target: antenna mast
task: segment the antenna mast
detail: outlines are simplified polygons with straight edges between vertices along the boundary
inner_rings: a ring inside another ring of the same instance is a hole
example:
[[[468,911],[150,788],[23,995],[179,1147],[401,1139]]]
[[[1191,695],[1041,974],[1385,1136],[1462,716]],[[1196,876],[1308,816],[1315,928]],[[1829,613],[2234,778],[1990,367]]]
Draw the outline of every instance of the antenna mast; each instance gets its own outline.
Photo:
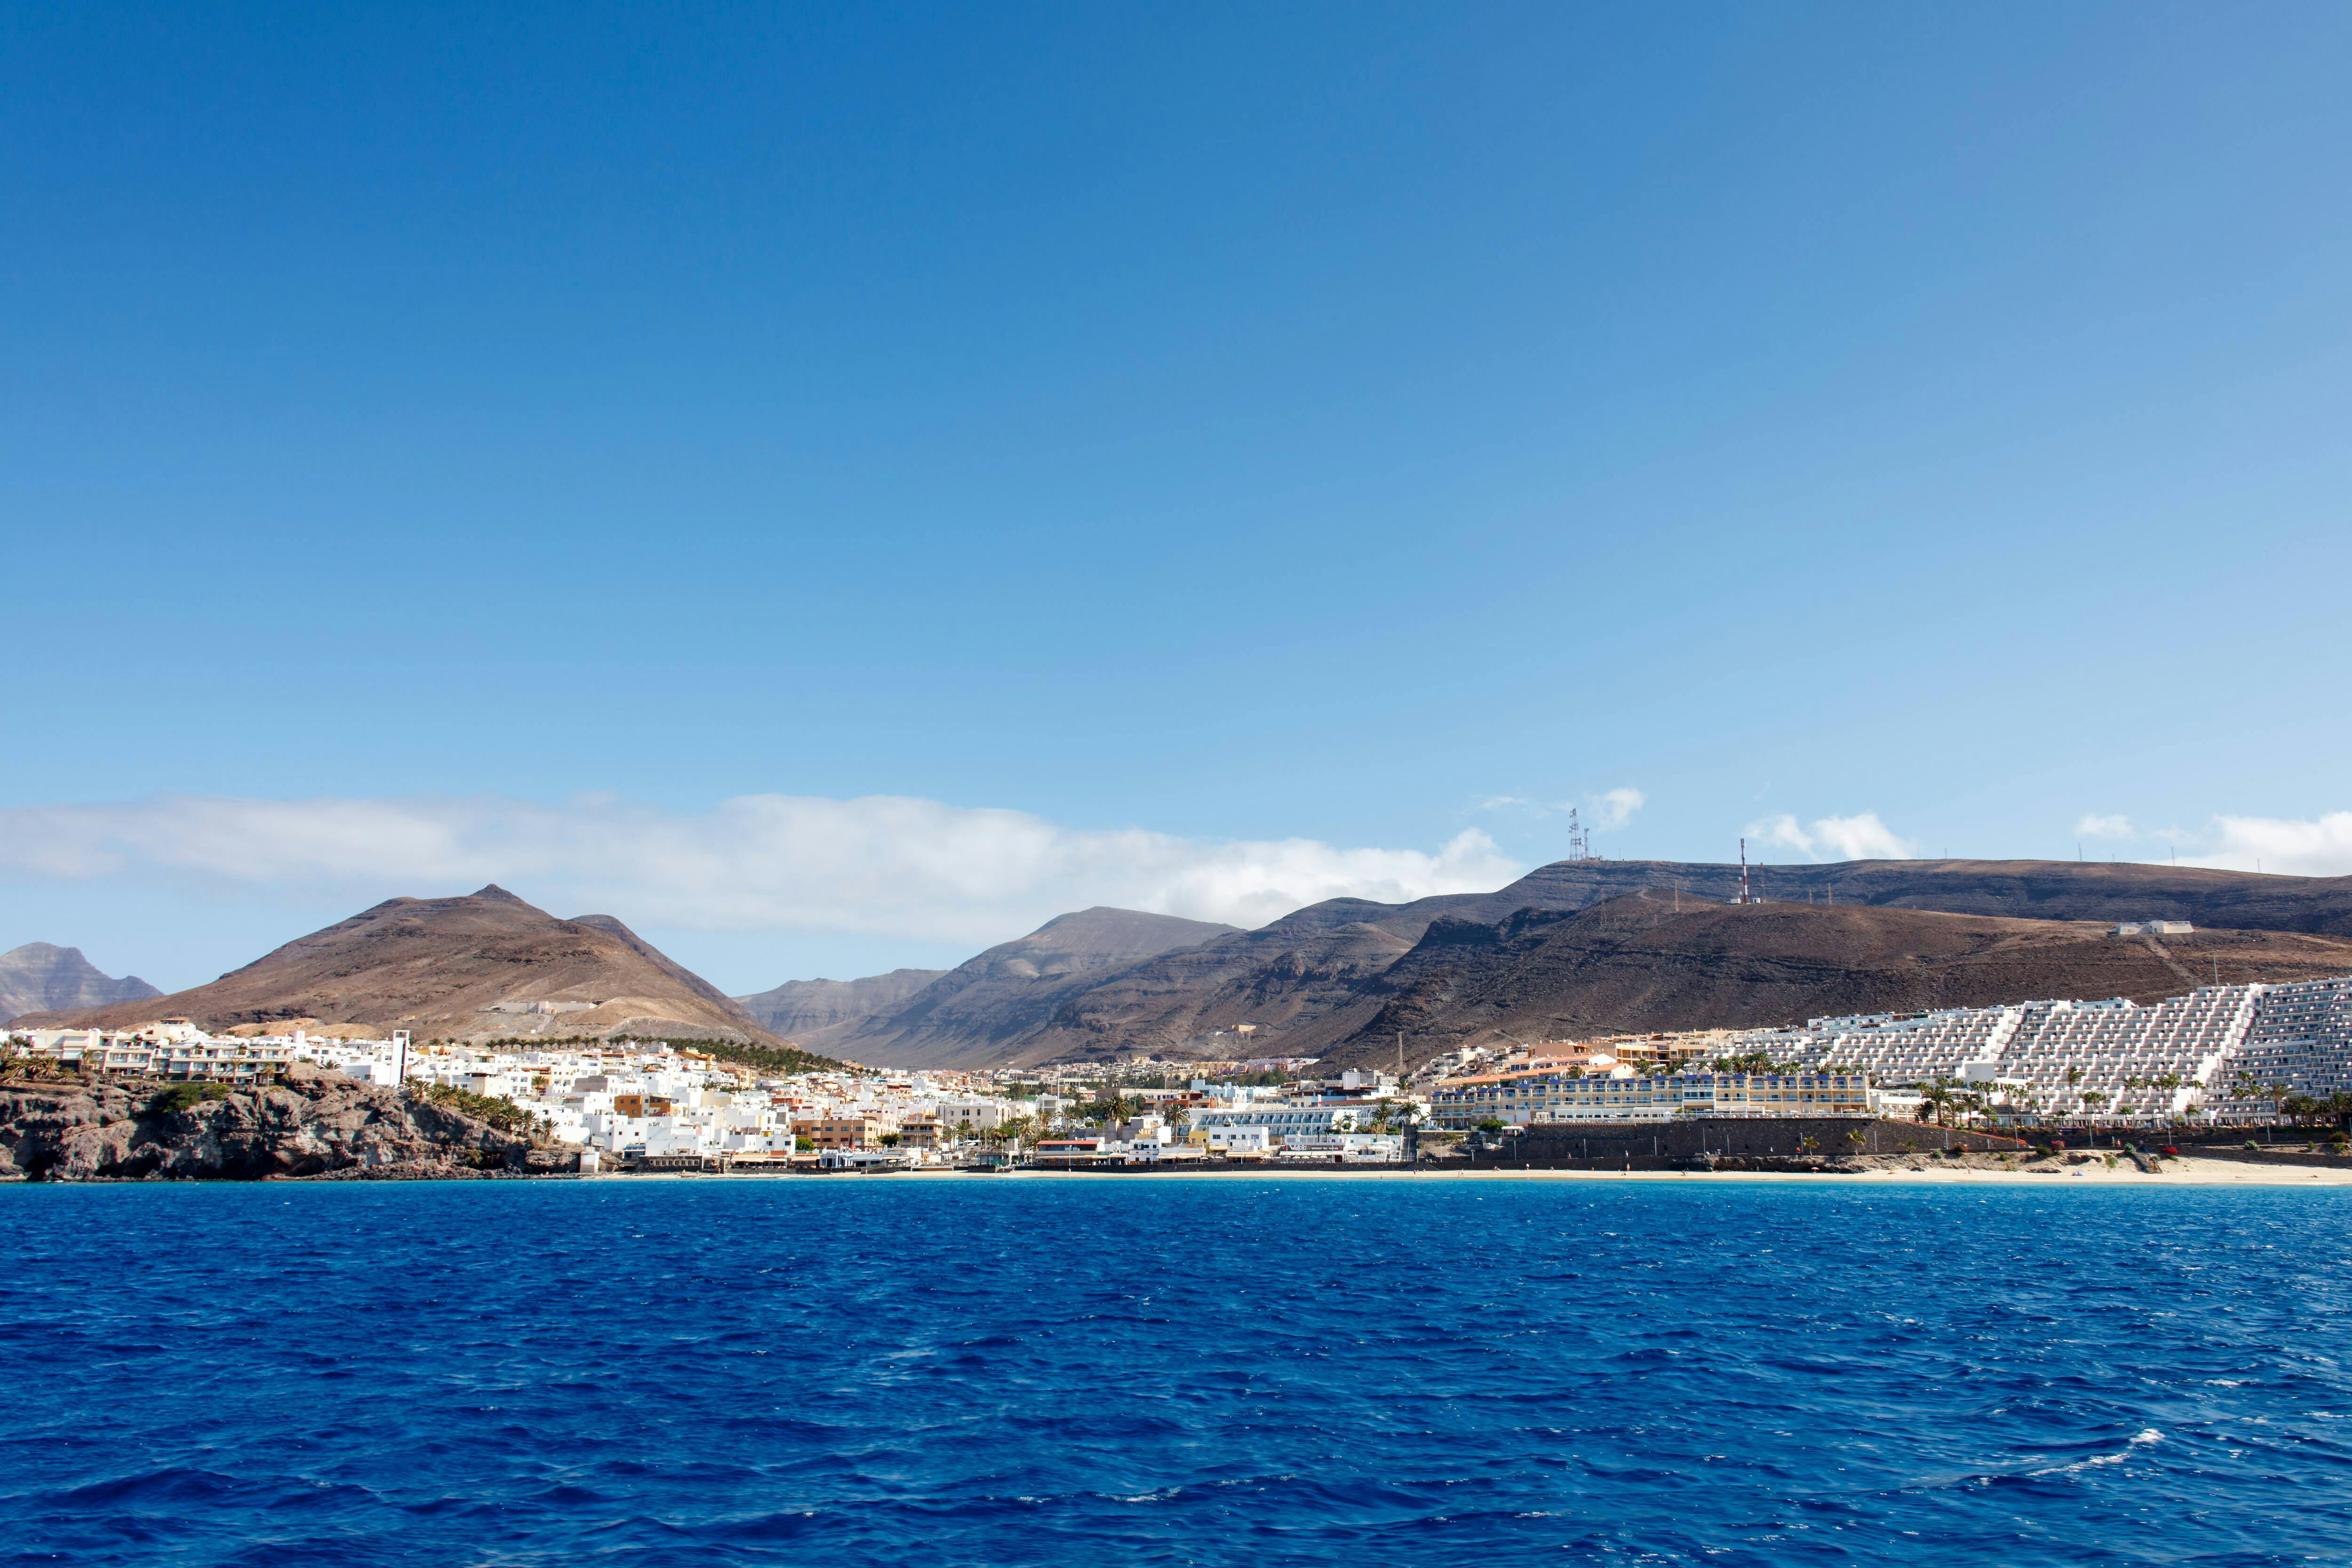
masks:
[[[1745,841],[1744,836],[1739,840],[1739,893],[1734,902],[1739,904],[1760,904],[1761,898],[1750,891],[1749,871],[1745,853]]]
[[[1577,809],[1572,806],[1570,810],[1570,821],[1568,827],[1568,859],[1573,862],[1592,859],[1589,834],[1581,828]]]

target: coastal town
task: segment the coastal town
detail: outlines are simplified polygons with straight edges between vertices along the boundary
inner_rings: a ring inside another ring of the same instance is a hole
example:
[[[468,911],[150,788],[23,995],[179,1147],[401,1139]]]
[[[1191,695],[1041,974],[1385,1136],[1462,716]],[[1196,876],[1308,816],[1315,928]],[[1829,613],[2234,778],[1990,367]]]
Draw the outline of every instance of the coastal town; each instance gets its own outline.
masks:
[[[1382,1166],[1434,1158],[1534,1134],[1715,1120],[1894,1120],[2026,1135],[2052,1125],[2148,1131],[2339,1119],[2352,1102],[2352,976],[2294,984],[2206,986],[2147,1006],[2116,998],[1815,1019],[1800,1026],[1466,1045],[1398,1074],[1272,1057],[1211,1062],[1136,1060],[1024,1070],[901,1071],[848,1063],[796,1071],[730,1057],[723,1043],[633,1040],[470,1043],[344,1030],[209,1033],[177,1017],[128,1030],[19,1030],[6,1036],[13,1065],[78,1076],[233,1086],[268,1083],[299,1064],[443,1101],[577,1152],[579,1171],[1055,1169],[1256,1163]]]

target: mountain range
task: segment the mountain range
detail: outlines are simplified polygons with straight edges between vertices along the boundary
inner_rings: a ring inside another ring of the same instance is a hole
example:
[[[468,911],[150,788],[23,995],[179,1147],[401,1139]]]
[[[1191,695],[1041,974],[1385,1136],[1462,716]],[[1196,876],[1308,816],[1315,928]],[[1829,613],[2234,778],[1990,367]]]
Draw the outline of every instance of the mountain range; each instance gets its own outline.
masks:
[[[22,1015],[80,1008],[160,996],[160,990],[137,977],[110,977],[89,963],[79,949],[36,942],[24,945],[0,955],[0,1024]]]
[[[165,996],[34,1014],[15,1022],[131,1027],[177,1015],[215,1032],[246,1026],[410,1030],[421,1039],[635,1035],[725,1040],[772,1049],[783,1045],[737,1003],[653,947],[616,919],[604,915],[560,920],[493,884],[469,895],[436,899],[395,898],[285,946],[210,984]]]
[[[1483,1006],[1507,1017],[1575,1019],[1580,1031],[1696,1027],[1733,1020],[1715,1014],[1725,994],[1695,985],[1648,993],[1601,987],[1596,972],[1559,962],[1567,935],[1525,948],[1544,915],[1563,916],[1633,895],[1648,899],[1624,919],[1709,908],[1842,911],[1861,907],[2045,924],[2090,923],[2014,946],[2006,958],[1966,961],[1962,926],[1885,923],[1885,941],[1916,947],[1912,962],[1951,968],[1949,996],[2006,1000],[2052,995],[2134,995],[2189,988],[2186,963],[2175,973],[2137,946],[2090,943],[2099,925],[2157,919],[2190,921],[2201,928],[2352,938],[2352,878],[2299,878],[2135,863],[1949,861],[1861,862],[1751,870],[1750,887],[1773,902],[1734,907],[1741,868],[1727,864],[1605,861],[1556,862],[1494,893],[1441,895],[1394,905],[1346,898],[1312,904],[1254,931],[1199,927],[1199,937],[1127,955],[1099,936],[1159,917],[1104,909],[1065,917],[856,1017],[835,1010],[817,1037],[827,1053],[909,1066],[1017,1065],[1145,1053],[1181,1059],[1275,1053],[1388,1061],[1403,1008],[1425,1010],[1404,1021],[1407,1052],[1424,1058],[1461,1037]],[[1712,965],[1726,972],[1827,939],[1793,934],[1862,927],[1791,916],[1787,929],[1769,923],[1682,928],[1696,946],[1667,967]],[[1948,981],[1896,987],[1884,975],[1850,985],[1767,988],[1737,1021],[1786,1022],[1867,1004],[1853,998],[1928,995]],[[2285,977],[2321,968],[2352,969],[2352,948],[2326,943],[2247,946],[2238,978]],[[1496,927],[1518,917],[1522,925],[1487,944],[1456,1011],[1444,988],[1474,945],[1452,927],[1423,947],[1438,921]],[[1064,966],[1052,977],[997,969],[997,959],[1052,934]],[[1233,1030],[1257,1025],[1247,1047]]]
[[[1648,889],[1571,913],[1527,909],[1493,924],[1443,917],[1351,1007],[1337,1010],[1292,1037],[1297,1049],[1336,1066],[1386,1065],[1497,1038],[1562,1040],[1609,1033],[1773,1026],[1816,1017],[1991,1005],[2038,998],[2126,997],[2145,1004],[2212,982],[2297,981],[2352,972],[2352,938],[2317,934],[2207,928],[2184,937],[2118,936],[2113,925],[1931,912],[1905,907],[1815,904],[1701,904]]]
[[[33,1001],[14,1022],[131,1026],[181,1015],[215,1030],[306,1025],[320,1032],[407,1028],[422,1038],[663,1036],[806,1050],[893,1067],[1025,1065],[1148,1054],[1180,1060],[1288,1054],[1382,1066],[1485,1040],[1798,1022],[1810,1016],[2074,996],[2153,998],[2212,980],[2277,980],[2352,971],[2352,878],[2302,878],[2160,866],[2040,862],[1905,861],[1771,868],[1750,880],[1771,902],[1736,905],[1739,868],[1706,863],[1571,861],[1541,867],[1503,889],[1402,903],[1329,899],[1253,930],[1099,906],[1063,915],[949,970],[902,969],[860,979],[797,981],[731,999],[605,915],[558,919],[494,885],[458,898],[395,898],[286,946],[210,984],[163,997],[138,979],[109,980],[73,951],[33,944],[0,959],[0,1006]],[[2116,923],[2193,921],[2194,936],[2116,937]]]
[[[793,1037],[801,1047],[835,1056],[847,1050],[856,1060],[914,1066],[992,1062],[1014,1057],[1025,1042],[1044,1030],[1066,1000],[1086,994],[1100,976],[1220,939],[1246,935],[1235,927],[1138,911],[1097,907],[1056,917],[1024,937],[991,948],[947,972],[903,970],[855,982],[798,982],[827,990],[796,992],[793,984],[738,1000],[773,1029],[793,1025]],[[852,996],[886,996],[902,993],[863,1014],[831,1010]]]

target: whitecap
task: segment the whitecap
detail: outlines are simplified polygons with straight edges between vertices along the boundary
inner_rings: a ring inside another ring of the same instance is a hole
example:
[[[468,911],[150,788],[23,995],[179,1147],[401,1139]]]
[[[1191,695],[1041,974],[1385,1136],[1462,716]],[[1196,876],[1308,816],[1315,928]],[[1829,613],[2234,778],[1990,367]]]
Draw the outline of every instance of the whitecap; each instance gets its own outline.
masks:
[[[2162,1434],[2151,1427],[2143,1430],[2129,1439],[2124,1451],[2094,1457],[2072,1464],[2028,1472],[2032,1476],[2076,1473],[2095,1468],[2122,1463],[2128,1457],[2130,1448],[2161,1441]]]

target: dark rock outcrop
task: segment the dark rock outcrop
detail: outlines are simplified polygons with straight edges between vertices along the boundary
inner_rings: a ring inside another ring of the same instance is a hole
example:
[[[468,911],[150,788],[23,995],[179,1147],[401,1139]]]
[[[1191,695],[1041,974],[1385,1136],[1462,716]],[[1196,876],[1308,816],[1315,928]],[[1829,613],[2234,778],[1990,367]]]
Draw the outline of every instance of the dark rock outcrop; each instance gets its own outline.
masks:
[[[0,1180],[235,1179],[320,1176],[435,1178],[565,1170],[574,1156],[449,1110],[298,1063],[282,1083],[231,1090],[225,1097],[171,1110],[165,1086],[150,1081],[0,1084]]]

